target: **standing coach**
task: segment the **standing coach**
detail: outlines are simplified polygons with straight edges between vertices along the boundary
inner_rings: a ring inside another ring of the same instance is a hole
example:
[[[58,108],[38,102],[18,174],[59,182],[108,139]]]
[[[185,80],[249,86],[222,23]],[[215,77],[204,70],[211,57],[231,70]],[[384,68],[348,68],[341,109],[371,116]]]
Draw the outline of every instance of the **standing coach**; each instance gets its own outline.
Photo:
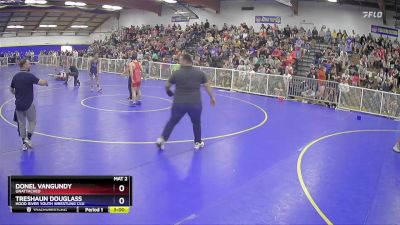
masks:
[[[194,140],[194,148],[197,150],[205,146],[201,138],[201,119],[202,107],[200,87],[203,85],[209,96],[211,105],[215,107],[216,101],[209,83],[208,83],[206,75],[201,71],[199,69],[193,68],[193,61],[190,55],[185,54],[181,56],[180,61],[181,68],[174,72],[166,84],[166,91],[169,96],[174,96],[170,119],[165,126],[163,131],[161,137],[157,139],[156,144],[163,151],[165,142],[169,139],[171,133],[176,125],[186,113],[189,115],[193,126]],[[176,89],[174,94],[170,89],[172,85],[175,85]]]
[[[36,111],[35,107],[33,103],[34,96],[33,89],[33,83],[42,86],[48,86],[47,80],[38,79],[36,76],[29,72],[31,66],[30,61],[26,59],[22,59],[19,63],[20,68],[20,72],[14,75],[10,88],[10,90],[15,96],[15,101],[16,109],[15,114],[17,119],[19,132],[21,138],[23,143],[22,150],[27,150],[28,148],[32,148],[32,144],[31,139],[33,133],[36,125]],[[26,120],[28,120],[28,128],[26,128]]]

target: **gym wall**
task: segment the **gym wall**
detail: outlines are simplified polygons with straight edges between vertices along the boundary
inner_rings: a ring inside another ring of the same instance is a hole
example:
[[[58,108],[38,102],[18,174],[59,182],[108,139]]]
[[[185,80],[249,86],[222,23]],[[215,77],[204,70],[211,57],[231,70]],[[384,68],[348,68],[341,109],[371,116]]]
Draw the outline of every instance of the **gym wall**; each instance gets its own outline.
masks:
[[[221,26],[225,23],[237,25],[244,22],[257,28],[262,25],[255,23],[255,16],[280,16],[282,20],[280,26],[293,25],[302,26],[306,28],[313,28],[314,25],[319,30],[322,25],[325,25],[332,30],[345,29],[349,34],[354,29],[356,33],[363,34],[369,34],[371,25],[383,25],[382,18],[363,18],[363,11],[374,11],[378,12],[379,10],[375,8],[370,8],[348,5],[342,5],[326,2],[319,2],[313,1],[307,2],[299,1],[299,16],[294,16],[292,11],[289,7],[274,1],[223,1],[221,4],[221,12],[217,14],[206,9],[192,9],[199,17],[199,19],[190,21],[190,23],[205,21],[207,18],[211,24],[215,24]],[[92,39],[105,38],[107,31],[115,30],[120,26],[124,26],[148,24],[152,25],[159,24],[171,24],[171,18],[175,13],[169,8],[164,6],[161,17],[153,13],[134,9],[130,10],[123,10],[119,18],[115,17],[111,18],[95,31],[103,34],[91,35]],[[387,11],[387,17],[388,27],[394,27],[394,12]],[[254,11],[241,11],[242,6],[254,6]],[[180,23],[185,26],[188,23]]]

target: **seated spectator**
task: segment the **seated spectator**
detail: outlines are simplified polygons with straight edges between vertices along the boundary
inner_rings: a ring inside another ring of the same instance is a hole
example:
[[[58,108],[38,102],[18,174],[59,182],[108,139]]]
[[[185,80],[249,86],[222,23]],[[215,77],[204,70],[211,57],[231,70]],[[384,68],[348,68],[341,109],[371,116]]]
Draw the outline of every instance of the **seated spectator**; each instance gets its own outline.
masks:
[[[391,83],[388,79],[386,79],[382,82],[380,90],[387,92],[390,92],[392,88],[392,84]]]

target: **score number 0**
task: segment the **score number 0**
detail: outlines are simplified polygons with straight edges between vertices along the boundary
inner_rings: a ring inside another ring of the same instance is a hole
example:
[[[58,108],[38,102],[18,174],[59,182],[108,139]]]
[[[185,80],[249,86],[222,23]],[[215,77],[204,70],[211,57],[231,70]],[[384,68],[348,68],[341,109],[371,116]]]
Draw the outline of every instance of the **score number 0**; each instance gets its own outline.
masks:
[[[119,200],[120,205],[122,205],[126,202],[125,201],[124,197],[120,197]],[[125,188],[125,186],[123,185],[119,185],[119,188],[118,188],[120,192],[124,192]]]

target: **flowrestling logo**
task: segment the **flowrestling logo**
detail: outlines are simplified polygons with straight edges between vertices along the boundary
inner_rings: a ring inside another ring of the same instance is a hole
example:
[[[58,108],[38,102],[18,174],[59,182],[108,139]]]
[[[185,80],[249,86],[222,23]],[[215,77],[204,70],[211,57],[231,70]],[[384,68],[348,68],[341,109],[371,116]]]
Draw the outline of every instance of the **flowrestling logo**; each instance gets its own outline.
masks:
[[[383,14],[381,11],[375,12],[377,11],[366,11],[364,12],[363,13],[363,17],[366,18],[382,18]]]

